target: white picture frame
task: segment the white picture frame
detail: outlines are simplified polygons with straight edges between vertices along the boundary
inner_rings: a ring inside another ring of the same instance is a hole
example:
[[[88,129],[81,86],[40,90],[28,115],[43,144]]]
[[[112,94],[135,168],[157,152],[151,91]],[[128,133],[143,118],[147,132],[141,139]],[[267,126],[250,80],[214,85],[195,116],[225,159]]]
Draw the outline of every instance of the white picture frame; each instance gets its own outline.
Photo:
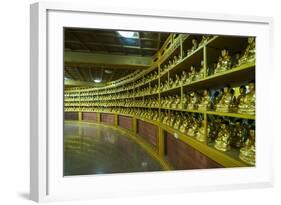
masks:
[[[30,117],[31,121],[30,134],[30,198],[35,201],[71,200],[75,199],[122,196],[157,193],[167,193],[224,189],[263,187],[273,186],[273,132],[268,128],[273,117],[265,108],[270,105],[270,83],[266,89],[260,82],[269,82],[272,74],[265,70],[271,68],[272,59],[273,19],[268,17],[257,17],[215,14],[211,13],[204,13],[172,11],[127,9],[117,8],[98,8],[94,5],[81,4],[53,3],[40,2],[31,5],[30,26],[30,46],[31,50],[30,69]],[[63,27],[82,27],[136,30],[204,33],[213,34],[250,35],[257,37],[257,61],[256,70],[257,108],[256,119],[257,141],[257,163],[255,168],[238,168],[160,172],[150,173],[118,174],[76,177],[63,177],[62,164],[63,88],[63,42],[62,33]]]

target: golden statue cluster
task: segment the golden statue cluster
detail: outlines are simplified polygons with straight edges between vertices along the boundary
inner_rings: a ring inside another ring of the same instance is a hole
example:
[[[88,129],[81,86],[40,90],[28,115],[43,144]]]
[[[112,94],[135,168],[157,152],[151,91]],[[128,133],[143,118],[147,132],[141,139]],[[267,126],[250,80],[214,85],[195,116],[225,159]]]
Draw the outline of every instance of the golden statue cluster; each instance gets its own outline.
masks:
[[[214,40],[215,36],[204,35],[199,37],[188,39],[182,39],[183,43],[173,50],[167,50],[163,57],[153,69],[144,70],[137,73],[131,78],[124,78],[124,81],[120,80],[116,85],[101,88],[91,87],[84,89],[70,89],[65,91],[64,100],[64,107],[65,111],[84,112],[104,112],[124,114],[159,123],[163,126],[167,126],[172,128],[185,135],[192,137],[201,142],[206,143],[216,149],[227,153],[233,149],[239,150],[236,154],[238,158],[251,165],[255,165],[255,129],[253,123],[245,122],[242,118],[254,119],[255,111],[255,83],[251,76],[246,80],[235,82],[230,86],[226,80],[221,83],[213,83],[218,76],[221,79],[228,74],[227,79],[231,79],[231,74],[236,72],[227,72],[232,69],[240,70],[244,68],[248,69],[253,67],[255,62],[255,37],[249,37],[246,42],[244,38],[240,53],[232,47],[224,47],[221,45],[217,48],[213,49],[211,60],[207,57],[210,48],[206,48],[207,55],[203,55],[203,47]],[[226,115],[234,117],[216,117],[225,113],[235,113]],[[173,49],[176,45],[171,44],[169,48]],[[189,63],[189,59],[194,60]],[[234,118],[238,116],[242,119]],[[248,78],[243,75],[244,79]],[[209,79],[213,79],[212,83]]]
[[[233,149],[238,149],[239,153],[238,157],[243,161],[251,165],[255,165],[255,125],[253,120],[242,120],[237,118],[213,116],[212,114],[208,120],[208,124],[206,125],[202,114],[177,111],[172,111],[164,110],[159,113],[158,109],[142,108],[135,108],[101,107],[96,107],[92,110],[96,112],[114,113],[130,115],[138,118],[156,122],[174,129],[187,136],[192,137],[201,142],[206,143],[223,152],[227,152]]]

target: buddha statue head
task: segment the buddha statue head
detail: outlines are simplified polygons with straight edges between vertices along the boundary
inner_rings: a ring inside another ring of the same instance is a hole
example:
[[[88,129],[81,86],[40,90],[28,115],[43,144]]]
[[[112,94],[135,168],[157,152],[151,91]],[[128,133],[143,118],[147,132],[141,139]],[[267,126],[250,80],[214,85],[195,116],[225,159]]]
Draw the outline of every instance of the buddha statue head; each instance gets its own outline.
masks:
[[[248,86],[249,90],[249,92],[253,92],[255,89],[255,83],[254,82],[250,82]]]
[[[223,89],[223,93],[226,94],[230,93],[230,88],[231,90],[230,86],[226,85],[228,86],[225,86]]]
[[[255,41],[255,37],[248,37],[248,44],[253,44]]]
[[[198,43],[196,38],[193,38],[192,41],[192,46],[193,44],[192,49],[196,49],[198,47]]]
[[[204,98],[206,96],[209,96],[209,92],[208,89],[204,89],[203,94]]]

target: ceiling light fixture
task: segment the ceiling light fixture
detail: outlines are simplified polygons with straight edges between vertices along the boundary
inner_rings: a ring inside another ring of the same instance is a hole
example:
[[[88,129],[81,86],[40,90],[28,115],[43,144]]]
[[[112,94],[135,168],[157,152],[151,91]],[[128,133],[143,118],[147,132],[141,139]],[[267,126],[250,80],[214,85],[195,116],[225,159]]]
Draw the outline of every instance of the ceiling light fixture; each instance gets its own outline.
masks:
[[[119,34],[120,35],[123,37],[128,38],[138,38],[139,36],[138,32],[126,31],[117,31]]]
[[[100,83],[101,81],[101,79],[94,79],[95,84],[96,83]]]

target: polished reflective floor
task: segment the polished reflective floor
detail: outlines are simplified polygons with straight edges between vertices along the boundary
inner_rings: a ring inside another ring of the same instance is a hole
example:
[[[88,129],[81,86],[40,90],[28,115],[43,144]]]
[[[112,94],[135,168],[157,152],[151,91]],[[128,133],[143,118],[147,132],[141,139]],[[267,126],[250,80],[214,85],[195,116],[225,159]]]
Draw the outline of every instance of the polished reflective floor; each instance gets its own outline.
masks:
[[[64,176],[79,175],[104,174],[113,173],[145,172],[148,171],[159,171],[163,170],[159,162],[149,155],[147,153],[144,149],[123,132],[119,132],[119,131],[106,126],[92,124],[69,122],[64,124]]]

